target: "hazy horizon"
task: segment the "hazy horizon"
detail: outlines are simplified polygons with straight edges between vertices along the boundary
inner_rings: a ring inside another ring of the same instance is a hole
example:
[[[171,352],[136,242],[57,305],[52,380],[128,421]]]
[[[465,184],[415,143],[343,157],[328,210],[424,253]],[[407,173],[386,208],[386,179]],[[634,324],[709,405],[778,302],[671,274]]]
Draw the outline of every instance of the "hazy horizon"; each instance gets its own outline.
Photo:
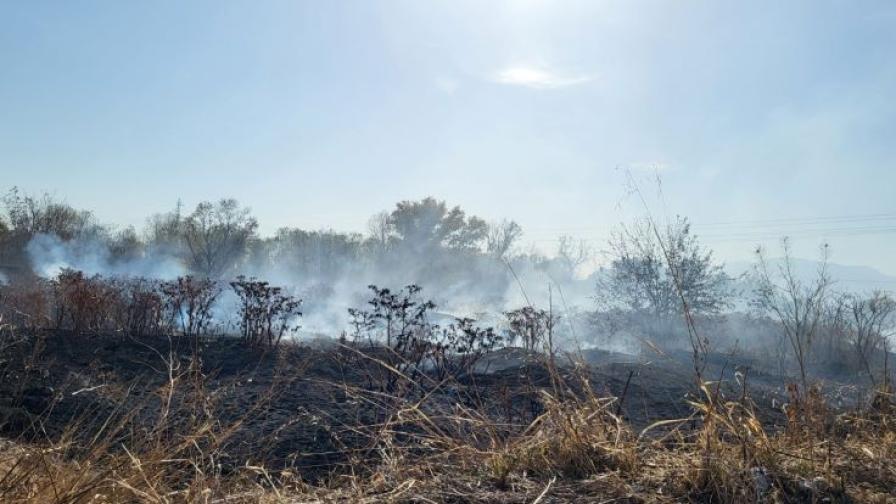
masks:
[[[4,189],[17,185],[32,195],[46,191],[77,207],[92,210],[101,222],[141,227],[146,216],[171,209],[180,198],[188,209],[203,200],[233,197],[252,209],[266,235],[283,226],[364,231],[368,217],[401,201],[433,196],[489,220],[514,219],[524,228],[523,243],[549,252],[561,233],[583,238],[600,250],[613,226],[645,214],[641,202],[627,193],[626,173],[634,174],[656,218],[688,215],[705,244],[726,262],[749,260],[757,243],[774,252],[781,236],[792,236],[796,256],[812,259],[821,242],[831,243],[833,263],[868,266],[896,276],[888,251],[896,247],[896,209],[893,204],[896,109],[896,69],[889,63],[896,40],[896,6],[883,1],[855,5],[838,2],[749,3],[571,2],[521,0],[483,4],[476,2],[385,2],[361,4],[195,2],[140,4],[7,3],[0,8],[0,60],[5,78],[0,79],[0,172]],[[662,197],[657,197],[656,174],[662,179]]]

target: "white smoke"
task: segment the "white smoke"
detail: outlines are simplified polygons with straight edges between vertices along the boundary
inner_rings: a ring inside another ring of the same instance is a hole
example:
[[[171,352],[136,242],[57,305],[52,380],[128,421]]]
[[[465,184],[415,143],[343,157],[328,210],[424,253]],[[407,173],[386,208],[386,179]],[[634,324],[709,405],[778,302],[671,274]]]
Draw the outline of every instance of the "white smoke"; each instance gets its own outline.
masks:
[[[89,275],[141,277],[161,279],[172,279],[187,272],[179,260],[164,254],[145,254],[125,260],[113,260],[110,252],[104,244],[95,240],[77,240],[63,241],[58,236],[49,234],[36,234],[27,245],[26,249],[33,271],[42,277],[53,278],[65,269],[79,270]]]
[[[566,319],[557,329],[574,334],[576,338],[590,339],[589,328],[575,315],[587,306],[593,286],[589,279],[565,278],[558,284],[556,275],[525,260],[515,265],[516,277],[505,263],[497,259],[478,257],[433,266],[433,258],[419,253],[401,252],[384,263],[360,258],[346,262],[338,274],[323,276],[303,274],[287,264],[244,264],[237,273],[283,287],[294,296],[303,300],[300,337],[325,335],[335,337],[349,328],[348,308],[366,308],[371,295],[368,284],[398,290],[411,283],[424,287],[420,297],[433,300],[437,306],[436,318],[470,317],[485,325],[500,326],[503,312],[531,304],[545,310],[553,302],[554,313]],[[81,270],[88,275],[101,275],[107,277],[141,277],[162,280],[169,280],[190,273],[180,256],[162,249],[151,249],[127,258],[114,257],[103,240],[87,239],[63,240],[52,234],[38,234],[25,246],[33,271],[43,277],[52,279],[65,269]],[[238,308],[237,299],[225,282],[214,310],[216,320],[232,327]]]

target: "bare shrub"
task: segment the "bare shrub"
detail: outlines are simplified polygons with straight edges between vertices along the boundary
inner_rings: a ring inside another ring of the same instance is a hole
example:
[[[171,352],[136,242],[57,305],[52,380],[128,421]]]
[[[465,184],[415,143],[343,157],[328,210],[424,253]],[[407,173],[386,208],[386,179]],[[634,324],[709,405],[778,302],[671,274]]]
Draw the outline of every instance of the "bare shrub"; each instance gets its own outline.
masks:
[[[371,309],[350,309],[349,313],[357,335],[366,334],[368,341],[374,343],[374,333],[379,332],[388,353],[385,357],[384,366],[370,382],[386,391],[393,392],[401,381],[412,381],[423,372],[423,364],[429,357],[433,349],[433,328],[427,320],[427,313],[437,306],[431,301],[418,299],[422,288],[416,285],[409,285],[396,292],[370,284],[373,297],[367,302]]]
[[[438,342],[434,345],[432,355],[436,378],[440,381],[450,377],[458,378],[474,373],[479,362],[502,343],[504,338],[491,327],[482,328],[475,325],[475,320],[468,318],[459,318],[447,327],[438,329]]]
[[[52,282],[55,298],[55,312],[56,329],[68,329],[77,334],[87,331],[97,332],[109,329],[111,311],[109,308],[118,292],[114,285],[106,281],[99,275],[88,277],[81,271],[66,269],[59,273]]]
[[[368,303],[371,307],[370,318],[384,330],[386,345],[401,354],[403,349],[409,348],[415,338],[427,326],[426,313],[436,307],[432,301],[422,301],[416,298],[423,289],[416,285],[409,285],[394,293],[389,288],[380,288],[370,284],[369,289],[373,292],[373,296]]]
[[[888,294],[878,291],[867,297],[851,295],[845,299],[849,332],[849,342],[874,388],[880,384],[885,386],[889,385],[888,366],[889,343],[895,322],[893,317],[896,312],[896,301]],[[879,379],[875,377],[874,361],[877,356],[882,356],[883,363]]]
[[[366,310],[357,308],[348,308],[347,312],[349,316],[350,333],[354,344],[359,346],[366,338],[366,344],[371,347],[374,345],[373,336],[375,335],[373,330],[376,326],[376,321],[373,317],[372,313]]]
[[[809,390],[809,385],[807,365],[810,350],[819,327],[823,319],[828,291],[831,281],[827,269],[829,251],[827,245],[822,246],[822,259],[815,278],[809,285],[801,281],[795,271],[788,239],[783,239],[782,246],[784,256],[777,269],[777,275],[772,271],[763,249],[756,249],[757,263],[755,270],[758,283],[755,293],[754,305],[763,313],[770,315],[780,324],[783,339],[788,343],[798,366],[804,393]]]
[[[509,327],[509,341],[520,341],[525,349],[529,352],[537,352],[546,341],[548,335],[553,329],[556,320],[548,311],[530,306],[527,306],[504,313]]]
[[[515,246],[522,235],[522,229],[516,222],[504,219],[501,222],[489,224],[486,239],[486,251],[495,257],[500,258],[504,258],[512,253]]]
[[[135,278],[128,281],[124,286],[124,294],[126,298],[126,310],[124,327],[128,334],[135,336],[145,336],[160,335],[169,329],[165,316],[165,307],[159,282],[150,279],[140,278]]]
[[[297,332],[299,326],[294,322],[302,315],[300,308],[302,301],[284,293],[281,287],[270,286],[268,282],[250,279],[241,276],[229,284],[241,300],[240,311],[240,327],[243,341],[249,345],[260,346],[276,347],[279,343],[284,334]]]
[[[566,235],[561,235],[558,239],[556,256],[556,260],[560,263],[562,270],[567,278],[573,278],[580,267],[588,262],[592,256],[592,251],[585,240],[580,240],[576,241],[572,236]]]
[[[50,282],[38,277],[28,277],[0,286],[0,314],[3,318],[4,322],[12,326],[29,330],[45,329],[51,326],[53,307],[53,289]]]
[[[209,279],[202,279],[187,275],[172,281],[162,282],[159,288],[163,298],[165,311],[178,327],[183,336],[193,341],[195,349],[198,349],[198,339],[207,332],[212,321],[212,308],[220,292],[220,288],[217,283]]]

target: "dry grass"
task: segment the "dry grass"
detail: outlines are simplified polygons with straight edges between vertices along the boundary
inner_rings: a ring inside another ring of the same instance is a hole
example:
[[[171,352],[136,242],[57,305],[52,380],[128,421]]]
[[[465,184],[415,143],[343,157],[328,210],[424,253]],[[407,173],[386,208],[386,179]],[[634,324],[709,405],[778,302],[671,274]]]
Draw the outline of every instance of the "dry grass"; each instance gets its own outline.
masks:
[[[462,386],[456,382],[425,385],[406,382],[393,396],[347,383],[336,384],[350,400],[374,406],[380,414],[375,421],[340,427],[367,441],[347,468],[314,483],[303,480],[300,470],[266,467],[264,458],[224,464],[230,440],[261,407],[277,397],[274,389],[238,421],[224,422],[218,415],[222,396],[192,364],[160,354],[167,366],[164,384],[127,411],[114,411],[100,418],[81,416],[60,436],[47,436],[42,440],[0,442],[0,502],[28,504],[110,502],[180,503],[423,502],[718,502],[896,502],[896,416],[890,391],[882,388],[868,411],[839,415],[827,408],[820,392],[791,397],[788,428],[770,433],[758,420],[746,389],[738,398],[725,398],[716,383],[705,383],[691,405],[693,413],[688,419],[668,419],[637,433],[615,413],[617,398],[595,396],[584,373],[562,374],[545,359],[552,385],[538,388],[541,413],[524,424],[503,423],[486,405],[474,406],[437,399],[441,388]],[[157,412],[151,425],[136,420],[146,411]],[[259,455],[266,440],[257,439]],[[128,394],[127,388],[108,394]]]

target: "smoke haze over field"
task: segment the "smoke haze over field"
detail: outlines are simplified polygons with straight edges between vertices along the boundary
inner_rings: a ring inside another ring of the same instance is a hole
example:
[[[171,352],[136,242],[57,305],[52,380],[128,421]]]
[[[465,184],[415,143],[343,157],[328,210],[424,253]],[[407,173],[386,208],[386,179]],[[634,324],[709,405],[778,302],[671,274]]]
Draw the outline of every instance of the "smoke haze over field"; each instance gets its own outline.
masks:
[[[254,236],[230,260],[219,276],[224,283],[239,275],[266,280],[303,299],[302,334],[337,335],[348,328],[348,308],[365,307],[370,296],[368,284],[396,289],[413,283],[423,287],[423,296],[436,302],[435,322],[448,323],[455,317],[473,317],[485,324],[501,324],[501,313],[524,306],[551,307],[562,318],[557,330],[565,344],[574,343],[633,352],[642,344],[632,333],[637,325],[626,328],[614,321],[612,329],[594,325],[595,312],[617,309],[617,303],[602,304],[596,291],[612,277],[608,263],[592,273],[588,266],[595,257],[587,242],[565,237],[560,247],[549,256],[522,252],[512,244],[521,234],[510,221],[492,224],[486,234],[484,221],[432,200],[400,203],[392,213],[378,214],[382,227],[366,236],[326,231],[281,230],[274,237]],[[119,235],[91,224],[85,234],[64,239],[52,232],[40,232],[29,238],[24,247],[29,267],[38,275],[51,279],[67,268],[107,277],[143,277],[167,281],[186,274],[203,274],[190,247],[200,245],[190,238],[192,216],[183,216],[178,212],[152,217],[142,240],[132,234]],[[891,279],[868,268],[845,267],[833,264],[829,267],[839,291],[867,292],[875,288],[886,288]],[[735,263],[727,266],[735,301],[729,307],[734,312],[749,311],[755,283],[744,277],[752,271],[753,263]],[[756,332],[738,317],[713,327],[739,340]],[[237,298],[226,288],[215,310],[220,321],[230,321],[237,310]],[[218,219],[254,230],[256,223],[247,212],[226,204],[215,210],[240,216],[238,220]],[[810,283],[820,263],[801,259],[793,264],[801,281]],[[453,225],[453,246],[443,237],[434,242],[432,233],[447,233]],[[503,246],[498,256],[488,251]],[[230,245],[216,242],[222,251]],[[167,226],[174,235],[159,231]],[[212,226],[205,233],[222,231]],[[501,229],[508,240],[501,241]],[[53,206],[45,201],[46,210]]]
[[[387,266],[377,265],[363,259],[348,264],[336,275],[310,275],[291,270],[287,265],[277,264],[268,265],[246,264],[233,273],[269,281],[273,284],[285,286],[304,301],[304,315],[302,324],[306,331],[336,335],[347,327],[347,308],[365,306],[369,297],[368,284],[394,288],[417,283],[424,287],[423,295],[437,302],[440,313],[453,316],[488,317],[492,319],[503,311],[533,303],[538,306],[548,306],[549,290],[553,289],[555,303],[559,312],[565,302],[572,309],[590,308],[593,283],[584,277],[564,277],[562,283],[558,283],[544,266],[517,259],[514,266],[500,261],[474,261],[460,266],[462,270],[446,271],[441,278],[428,271],[432,258],[424,255],[407,254],[394,259],[394,264]],[[35,273],[50,280],[65,269],[79,270],[89,275],[100,275],[108,277],[141,277],[169,280],[189,273],[181,258],[169,251],[146,252],[138,257],[114,260],[105,244],[98,241],[64,241],[53,235],[41,234],[31,239],[27,246],[29,260]],[[514,268],[515,279],[509,268]],[[233,303],[225,300],[225,306]]]
[[[233,3],[200,1],[188,5],[86,4],[53,6],[9,1],[0,7],[3,34],[0,131],[0,172],[6,213],[0,224],[0,273],[11,283],[32,272],[50,279],[67,266],[91,274],[171,279],[187,274],[227,281],[241,274],[286,286],[304,300],[305,331],[336,333],[346,328],[346,308],[366,306],[369,283],[394,289],[417,283],[446,315],[492,315],[523,306],[555,307],[582,338],[614,333],[680,337],[680,299],[671,294],[676,267],[685,267],[706,321],[753,310],[759,283],[741,278],[755,263],[757,247],[766,251],[774,278],[785,235],[797,284],[814,284],[819,245],[830,244],[829,294],[896,289],[896,209],[892,205],[896,152],[896,74],[890,60],[896,46],[896,6],[877,0],[856,6],[833,2],[700,3],[551,1],[334,3],[296,2]],[[653,230],[673,230],[666,245],[681,246],[675,263],[640,236],[632,250],[617,241],[619,231],[647,216],[654,220]],[[728,330],[734,341],[748,323]],[[232,311],[232,300],[222,300],[222,311]]]
[[[0,254],[37,275],[51,280],[67,268],[105,277],[142,277],[167,281],[188,274],[228,281],[240,275],[268,281],[305,300],[303,324],[307,331],[335,335],[347,328],[347,308],[367,306],[370,284],[396,289],[411,284],[422,285],[425,297],[437,303],[440,317],[493,318],[504,311],[530,304],[545,306],[551,303],[571,313],[587,308],[594,284],[580,273],[592,254],[586,245],[568,236],[552,256],[520,252],[516,245],[523,232],[513,221],[490,223],[431,198],[398,203],[392,211],[375,215],[368,235],[283,228],[271,237],[256,234],[257,221],[233,199],[199,204],[194,212],[184,215],[181,208],[151,217],[142,233],[98,224],[89,211],[75,210],[48,197],[38,198],[12,191],[6,198],[6,218],[14,227],[4,238]],[[219,313],[235,312],[235,300],[229,292],[219,304]]]
[[[238,3],[198,1],[189,5],[82,2],[49,7],[31,2],[4,2],[0,9],[3,32],[0,133],[0,173],[3,183],[63,196],[75,207],[93,209],[101,220],[140,227],[145,216],[169,208],[181,197],[188,206],[230,194],[253,209],[267,235],[284,226],[364,232],[369,212],[430,193],[482,216],[515,218],[527,231],[523,244],[550,254],[560,234],[578,235],[601,248],[613,226],[641,215],[640,204],[619,204],[624,178],[619,169],[662,176],[667,207],[692,219],[696,229],[724,261],[749,260],[756,242],[773,248],[781,235],[792,235],[797,256],[812,258],[819,241],[830,241],[839,263],[869,266],[896,276],[888,250],[895,249],[894,221],[896,76],[890,57],[896,44],[893,2],[720,2],[464,1],[391,2],[362,5],[309,2]]]
[[[31,239],[26,248],[32,267],[37,274],[46,278],[56,277],[63,269],[79,270],[89,275],[145,277],[166,280],[170,280],[187,272],[182,263],[173,255],[156,252],[121,260],[114,260],[107,244],[94,240],[79,240],[63,241],[57,235],[41,233]]]
[[[541,342],[554,349],[622,352],[646,358],[654,354],[697,355],[743,353],[783,372],[794,363],[786,338],[791,316],[813,316],[812,359],[835,372],[878,369],[896,331],[896,302],[886,288],[890,279],[869,268],[845,267],[829,262],[830,246],[819,247],[819,261],[795,258],[787,239],[776,249],[757,249],[754,263],[724,266],[684,217],[649,216],[618,226],[596,259],[600,269],[590,270],[596,255],[591,243],[564,235],[550,255],[519,247],[525,231],[512,220],[489,221],[432,197],[398,202],[392,209],[374,214],[366,234],[282,228],[272,235],[262,235],[252,211],[232,198],[200,203],[191,211],[180,205],[170,212],[150,216],[142,230],[100,224],[90,211],[75,209],[48,196],[36,197],[14,190],[6,194],[0,230],[0,270],[11,279],[0,290],[0,315],[21,321],[63,324],[71,318],[71,327],[80,328],[82,320],[93,321],[99,331],[123,331],[120,321],[129,319],[145,299],[155,299],[165,307],[149,313],[165,314],[154,327],[177,331],[170,321],[183,320],[181,292],[196,293],[195,286],[208,285],[214,293],[207,312],[215,334],[237,334],[245,330],[245,302],[238,278],[259,279],[283,290],[291,304],[301,298],[301,317],[290,311],[289,326],[301,325],[297,338],[338,337],[349,333],[354,341],[384,339],[383,306],[402,306],[400,300],[369,286],[385,288],[401,297],[404,286],[421,286],[411,306],[427,306],[419,330],[435,342],[470,317],[481,331],[497,330],[506,344],[534,348],[526,335],[541,334]],[[83,319],[78,314],[92,303],[109,304],[118,315]],[[702,341],[703,349],[693,354],[694,341]],[[364,310],[360,319],[348,309]]]

